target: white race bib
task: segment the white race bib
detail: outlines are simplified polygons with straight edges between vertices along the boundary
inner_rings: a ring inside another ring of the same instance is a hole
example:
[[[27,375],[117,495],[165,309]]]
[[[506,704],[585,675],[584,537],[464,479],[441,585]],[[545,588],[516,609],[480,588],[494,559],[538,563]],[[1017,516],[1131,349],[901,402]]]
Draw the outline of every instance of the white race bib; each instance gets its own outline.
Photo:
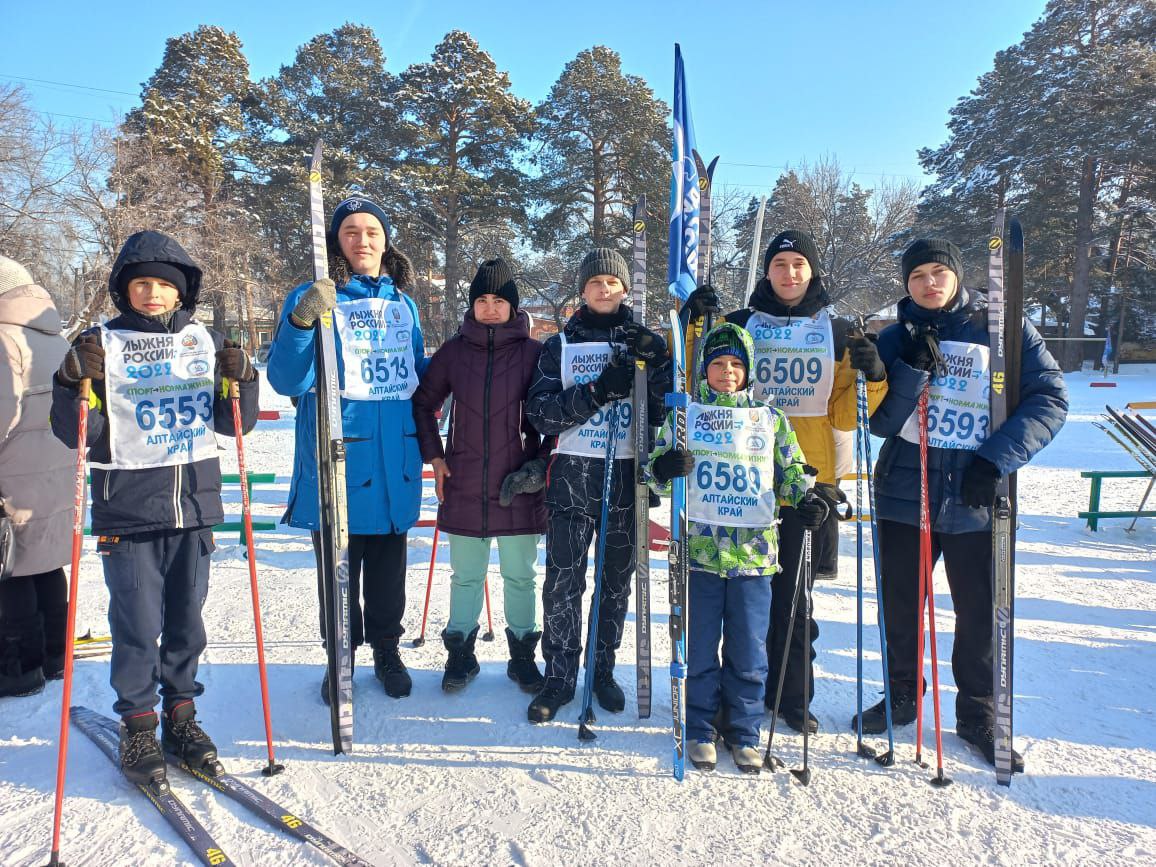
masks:
[[[768,528],[775,523],[775,435],[772,412],[766,407],[733,408],[691,403],[687,413],[688,448],[695,457],[695,465],[687,485],[688,517],[692,521],[713,526],[752,528]]]
[[[990,415],[989,346],[957,341],[940,341],[939,346],[947,364],[945,375],[931,377],[928,404],[928,447],[969,450],[974,452],[987,439]],[[900,432],[902,438],[914,444],[919,444],[918,412],[914,411],[908,418]]]
[[[93,464],[106,469],[137,469],[180,465],[217,457],[217,447],[212,426],[214,411],[215,349],[210,334],[200,323],[192,322],[176,334],[101,329],[105,357],[105,411],[108,418],[111,456],[108,464]]]
[[[339,335],[345,378],[342,396],[351,400],[404,400],[410,398],[419,385],[414,355],[412,337],[414,322],[412,312],[406,302],[375,298],[340,302],[333,311]]]
[[[585,384],[595,381],[610,361],[612,348],[609,342],[596,342],[569,344],[561,333],[561,373],[564,388]],[[608,413],[611,403],[600,408],[584,425],[568,429],[560,434],[554,451],[575,456],[605,458],[609,430]],[[618,429],[615,459],[633,458],[635,453],[632,430],[632,407],[630,399],[615,401],[618,408]]]
[[[827,416],[829,399],[833,389],[836,360],[834,354],[834,340],[829,312],[825,309],[813,318],[779,317],[760,312],[752,313],[746,327],[753,339],[755,351],[754,369],[750,378],[753,396],[759,400],[775,406],[789,417]]]

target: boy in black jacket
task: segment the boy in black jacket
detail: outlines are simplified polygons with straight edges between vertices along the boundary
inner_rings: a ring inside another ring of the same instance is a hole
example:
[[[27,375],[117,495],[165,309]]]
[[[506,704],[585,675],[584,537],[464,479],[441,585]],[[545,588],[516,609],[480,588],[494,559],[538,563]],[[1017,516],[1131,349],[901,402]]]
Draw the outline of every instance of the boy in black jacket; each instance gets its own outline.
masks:
[[[110,594],[109,617],[112,638],[111,683],[119,697],[113,708],[120,716],[120,760],[123,773],[134,782],[146,784],[165,780],[165,762],[156,738],[157,679],[161,687],[164,749],[211,774],[218,768],[215,745],[196,722],[193,699],[204,691],[195,678],[206,637],[201,611],[206,598],[213,525],[222,523],[221,476],[214,433],[235,434],[229,394],[232,381],[239,384],[243,432],[251,431],[258,413],[258,377],[244,352],[192,318],[203,274],[175,240],[158,232],[142,231],[128,238],[109,274],[109,292],[120,315],[78,336],[53,379],[52,428],[57,437],[74,449],[77,444],[80,382],[92,380],[87,443],[91,471],[92,526]]]

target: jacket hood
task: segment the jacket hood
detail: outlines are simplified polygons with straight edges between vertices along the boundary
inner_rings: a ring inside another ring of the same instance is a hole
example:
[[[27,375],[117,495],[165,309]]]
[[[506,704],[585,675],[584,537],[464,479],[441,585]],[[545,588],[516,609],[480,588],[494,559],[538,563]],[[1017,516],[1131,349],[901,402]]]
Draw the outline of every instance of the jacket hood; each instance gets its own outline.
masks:
[[[39,285],[27,284],[0,294],[0,323],[29,328],[50,335],[60,334],[62,330],[61,320],[49,293]]]
[[[133,309],[118,287],[120,274],[127,266],[147,262],[163,262],[181,270],[185,275],[187,287],[179,308],[192,313],[195,309],[202,282],[202,271],[174,238],[156,231],[141,231],[130,236],[123,245],[113,265],[108,281],[110,297],[117,309],[124,313],[130,313]]]
[[[752,361],[755,357],[753,338],[747,330],[733,323],[724,321],[712,329],[703,339],[703,367],[699,384],[697,397],[702,402],[718,403],[722,397],[724,405],[746,406],[751,394],[750,390],[753,373]],[[744,387],[737,392],[729,394],[717,392],[708,385],[706,375],[706,355],[712,345],[722,342],[732,345],[738,343],[744,349],[747,374]],[[738,395],[743,395],[746,399],[739,399]],[[730,400],[736,400],[732,405]]]

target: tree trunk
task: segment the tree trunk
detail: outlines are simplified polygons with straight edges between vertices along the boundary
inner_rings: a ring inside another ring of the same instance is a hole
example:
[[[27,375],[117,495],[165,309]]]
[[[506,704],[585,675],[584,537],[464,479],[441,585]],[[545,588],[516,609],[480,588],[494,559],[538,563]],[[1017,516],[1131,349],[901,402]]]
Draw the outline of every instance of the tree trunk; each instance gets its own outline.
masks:
[[[1071,338],[1083,338],[1085,322],[1090,287],[1091,250],[1097,166],[1095,158],[1089,156],[1084,159],[1080,180],[1075,242],[1075,254],[1067,336]],[[1082,365],[1084,349],[1082,341],[1077,339],[1068,341],[1061,364],[1065,372],[1078,370]]]

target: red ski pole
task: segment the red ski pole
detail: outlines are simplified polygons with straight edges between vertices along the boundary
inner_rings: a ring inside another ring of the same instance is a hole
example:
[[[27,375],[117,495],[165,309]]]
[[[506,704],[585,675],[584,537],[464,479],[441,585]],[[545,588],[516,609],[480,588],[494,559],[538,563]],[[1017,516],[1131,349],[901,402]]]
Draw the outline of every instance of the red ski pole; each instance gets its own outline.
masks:
[[[925,597],[927,589],[925,578],[925,564],[930,558],[930,532],[927,451],[927,435],[929,383],[923,387],[917,406],[917,418],[919,430],[920,473],[919,526],[919,541],[917,567],[918,595],[917,659],[916,708],[916,747],[915,762],[923,767],[922,750],[923,699],[925,687],[924,672],[924,622],[926,606]]]
[[[242,514],[247,547],[247,553],[260,685],[267,744],[268,762],[262,773],[266,776],[272,776],[284,770],[283,765],[276,763],[272,737],[270,708],[257,576],[248,481],[244,454],[242,424],[239,396],[239,384],[233,380],[230,384],[230,393],[237,450],[238,466],[242,496]]]
[[[52,845],[48,867],[61,867],[60,854],[60,841],[67,760],[74,649],[74,641],[80,560],[82,551],[86,505],[86,462],[88,417],[91,383],[90,378],[82,378],[79,387],[79,411],[77,445],[77,463],[74,502],[74,523],[67,620],[65,635],[65,653],[60,728],[58,742],[58,755]]]
[[[421,647],[425,642],[425,638],[433,576],[436,560],[439,535],[439,528],[435,526],[431,547],[431,551],[423,613],[422,623],[420,636],[412,642],[414,647]]]
[[[493,630],[489,588],[487,575],[484,579],[484,595],[486,610],[488,631],[482,636],[482,640],[487,641],[493,641],[495,636]]]

